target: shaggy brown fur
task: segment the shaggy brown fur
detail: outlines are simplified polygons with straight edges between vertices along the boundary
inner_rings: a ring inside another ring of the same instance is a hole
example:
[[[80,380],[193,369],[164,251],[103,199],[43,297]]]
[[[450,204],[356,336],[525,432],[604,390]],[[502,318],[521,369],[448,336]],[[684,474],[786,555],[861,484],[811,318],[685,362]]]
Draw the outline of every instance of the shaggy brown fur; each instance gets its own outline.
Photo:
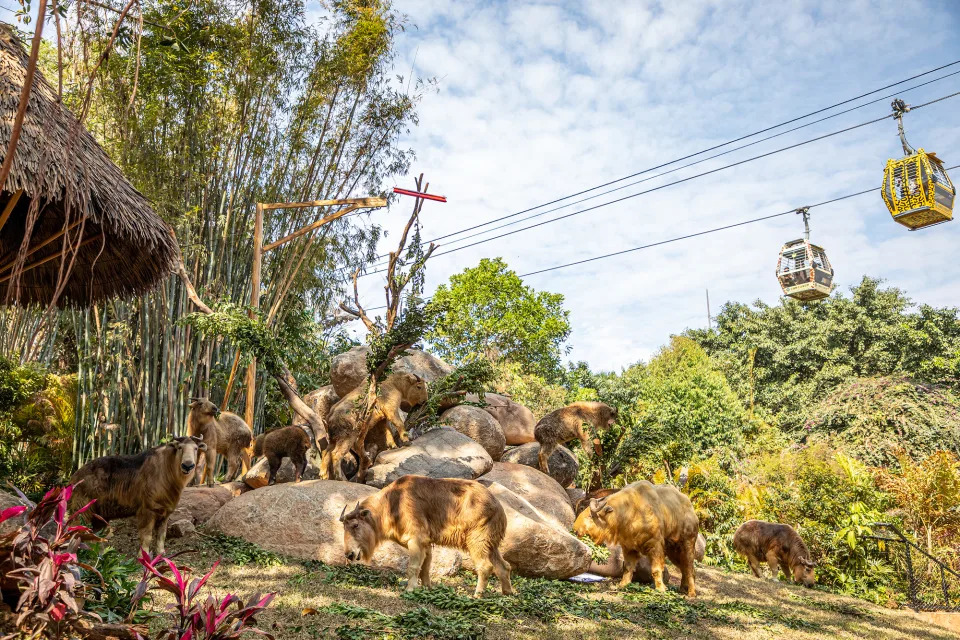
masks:
[[[379,545],[385,541],[393,541],[407,548],[410,554],[407,590],[414,590],[419,584],[430,587],[430,565],[433,544],[467,550],[479,575],[474,597],[479,597],[484,593],[489,576],[494,572],[500,580],[503,595],[513,593],[510,577],[511,567],[500,554],[499,547],[506,533],[507,519],[502,506],[486,487],[475,481],[458,479],[437,479],[408,474],[360,502],[350,513],[340,516],[344,526],[344,546],[347,559],[368,562]]]
[[[605,429],[613,425],[617,418],[617,409],[600,402],[576,402],[548,414],[535,425],[534,436],[541,448],[538,455],[540,470],[549,475],[549,459],[558,446],[574,439],[579,439],[586,454],[592,457],[593,450],[591,435],[585,432],[582,425],[587,422],[597,431]]]
[[[366,421],[358,425],[357,415],[362,411],[366,395],[365,387],[354,390],[336,403],[330,411],[327,422],[330,445],[323,453],[321,468],[323,478],[345,480],[340,462],[352,449],[360,462],[356,477],[361,483],[371,462],[365,450],[365,440],[369,432],[384,423],[386,444],[391,448],[397,445],[389,430],[390,424],[397,429],[396,439],[406,440],[405,427],[399,414],[401,410],[409,410],[427,400],[428,395],[426,382],[418,376],[408,373],[393,373],[381,384],[372,412]]]
[[[151,553],[163,555],[168,518],[177,506],[183,489],[195,471],[198,453],[207,450],[202,437],[180,437],[169,443],[131,456],[106,456],[90,461],[73,474],[69,484],[78,484],[70,500],[70,511],[75,511],[95,499],[88,512],[94,529],[101,529],[112,519],[136,516],[141,547]]]
[[[662,575],[666,556],[682,571],[681,587],[690,598],[696,596],[694,562],[699,523],[689,498],[670,485],[653,485],[645,480],[632,484],[602,500],[591,500],[589,513],[598,530],[596,540],[601,543],[621,545],[624,552],[624,571],[620,586],[628,585],[641,554],[649,557],[655,586],[658,591],[665,591]]]
[[[307,465],[307,453],[311,445],[309,436],[300,426],[289,426],[270,431],[257,437],[254,447],[254,457],[265,456],[269,464],[269,485],[274,485],[276,473],[279,469],[284,458],[290,458],[295,468],[295,482],[299,482]]]
[[[735,550],[746,558],[755,576],[761,578],[760,563],[764,562],[768,564],[773,580],[777,580],[781,569],[788,578],[792,577],[795,582],[811,589],[815,584],[814,564],[810,559],[809,551],[801,538],[790,525],[751,520],[741,525],[736,532],[733,539]]]
[[[189,436],[202,436],[208,448],[198,465],[199,469],[195,479],[195,484],[202,484],[205,480],[208,485],[213,485],[220,455],[226,456],[227,461],[227,474],[225,480],[229,483],[246,473],[250,466],[253,437],[252,431],[240,416],[228,411],[220,412],[215,404],[205,399],[196,399],[191,402],[187,428]]]

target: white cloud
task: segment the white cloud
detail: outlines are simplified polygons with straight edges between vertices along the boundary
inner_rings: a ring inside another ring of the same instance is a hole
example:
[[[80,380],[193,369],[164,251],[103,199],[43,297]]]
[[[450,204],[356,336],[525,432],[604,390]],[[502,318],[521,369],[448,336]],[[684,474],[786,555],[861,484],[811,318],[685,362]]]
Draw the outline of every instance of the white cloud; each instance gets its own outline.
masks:
[[[418,27],[400,36],[397,69],[406,75],[416,54],[417,73],[440,78],[440,93],[425,98],[420,125],[404,142],[418,151],[414,173],[425,172],[433,191],[448,196],[448,204],[427,203],[423,217],[427,239],[495,218],[673,159],[960,58],[956,14],[929,20],[933,6],[923,2],[888,3],[818,1],[767,3],[725,0],[695,2],[445,3],[398,0],[397,5]],[[893,122],[884,122],[432,260],[428,269],[428,290],[484,257],[502,256],[519,274],[778,212],[878,185],[886,158],[900,153]],[[527,278],[532,287],[563,293],[572,314],[571,359],[586,360],[595,368],[615,369],[651,355],[676,332],[706,324],[705,288],[715,315],[725,301],[776,303],[780,291],[773,274],[780,245],[803,232],[798,216],[789,216]],[[912,234],[891,221],[878,195],[870,194],[813,210],[813,239],[826,247],[843,288],[856,284],[864,274],[883,277],[921,303],[958,304],[960,263],[954,259],[960,232],[957,222]],[[856,124],[888,112],[888,99],[850,114],[488,235],[494,235]],[[959,99],[908,114],[906,124],[910,141],[938,151],[949,162],[960,164]],[[960,90],[960,76],[902,95],[914,104]],[[372,305],[382,304],[382,282],[373,277],[362,280],[361,292]],[[408,210],[406,202],[382,218],[389,229],[399,231]]]

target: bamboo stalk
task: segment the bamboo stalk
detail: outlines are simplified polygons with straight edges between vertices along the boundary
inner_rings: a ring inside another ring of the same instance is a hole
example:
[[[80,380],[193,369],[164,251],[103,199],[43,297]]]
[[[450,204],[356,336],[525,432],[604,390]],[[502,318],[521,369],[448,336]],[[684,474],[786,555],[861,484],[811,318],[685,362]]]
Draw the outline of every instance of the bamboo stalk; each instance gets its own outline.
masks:
[[[3,212],[0,215],[0,231],[4,227],[23,193],[23,189],[21,188],[11,193],[10,197],[4,208]]]

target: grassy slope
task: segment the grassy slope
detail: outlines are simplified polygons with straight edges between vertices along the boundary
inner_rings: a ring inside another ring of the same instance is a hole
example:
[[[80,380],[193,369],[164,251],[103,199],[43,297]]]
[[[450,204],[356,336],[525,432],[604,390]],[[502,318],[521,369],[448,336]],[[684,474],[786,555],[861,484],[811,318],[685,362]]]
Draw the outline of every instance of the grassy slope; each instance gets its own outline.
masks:
[[[859,600],[702,567],[698,568],[698,598],[690,601],[677,594],[675,577],[672,591],[662,595],[648,588],[632,588],[626,592],[614,592],[609,584],[583,586],[540,580],[515,580],[520,597],[500,597],[495,578],[480,605],[466,597],[473,591],[475,577],[466,573],[443,582],[443,586],[417,594],[415,599],[404,597],[399,575],[360,567],[334,568],[288,560],[264,564],[237,555],[251,550],[244,547],[227,550],[223,562],[211,581],[218,596],[230,591],[245,596],[255,591],[279,593],[272,608],[259,618],[260,626],[280,639],[335,638],[420,638],[439,631],[444,639],[479,637],[495,639],[520,638],[552,639],[659,638],[735,639],[903,638],[946,639],[959,637],[940,627],[926,624],[907,612],[889,610]],[[224,555],[224,547],[201,535],[194,539],[169,541],[168,552],[197,549],[179,560],[201,571]],[[131,555],[137,546],[132,526],[127,521],[118,525],[110,543]],[[302,615],[303,609],[317,609],[316,614]]]

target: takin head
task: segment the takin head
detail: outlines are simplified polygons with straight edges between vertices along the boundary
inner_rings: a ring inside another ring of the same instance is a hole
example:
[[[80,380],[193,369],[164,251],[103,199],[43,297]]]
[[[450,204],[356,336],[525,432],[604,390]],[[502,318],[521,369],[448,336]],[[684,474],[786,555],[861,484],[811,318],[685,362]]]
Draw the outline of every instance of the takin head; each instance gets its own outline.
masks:
[[[339,518],[344,528],[344,552],[348,562],[359,561],[369,562],[377,546],[377,536],[374,518],[371,510],[361,506],[358,502],[356,506],[350,513],[346,513],[346,504]]]
[[[212,402],[205,398],[191,398],[190,404],[188,405],[192,414],[199,416],[216,418],[219,417],[220,409]]]
[[[590,516],[595,526],[595,534],[590,534],[597,543],[605,542],[609,543],[614,541],[614,534],[619,528],[619,514],[611,505],[607,504],[606,498],[598,500],[594,498],[590,500],[589,506],[590,512]]]
[[[207,451],[207,446],[203,441],[203,436],[192,436],[176,437],[168,445],[176,451],[176,457],[181,473],[186,476],[192,474],[195,468],[199,451]]]
[[[807,559],[796,558],[792,567],[792,571],[794,582],[802,585],[808,588],[813,588],[816,582],[814,571],[815,567],[814,563]]]

